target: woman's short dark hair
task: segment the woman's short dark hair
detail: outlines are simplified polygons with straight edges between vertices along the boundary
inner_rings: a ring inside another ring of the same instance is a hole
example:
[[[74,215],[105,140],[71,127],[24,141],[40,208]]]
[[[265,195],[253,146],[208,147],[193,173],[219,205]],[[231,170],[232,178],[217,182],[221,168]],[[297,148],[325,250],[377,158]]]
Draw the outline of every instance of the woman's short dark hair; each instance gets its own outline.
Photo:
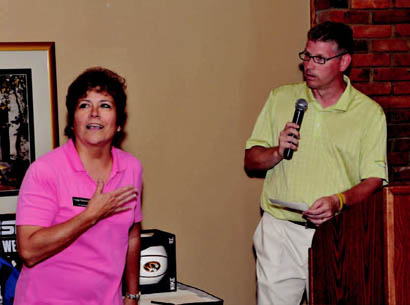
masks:
[[[322,41],[324,42],[331,41],[335,42],[338,46],[339,51],[344,52],[351,54],[353,53],[353,32],[351,28],[347,25],[342,23],[326,21],[311,28],[308,33],[308,40],[315,41]]]
[[[67,124],[64,131],[66,136],[69,138],[76,138],[73,131],[74,115],[79,99],[80,99],[86,96],[88,91],[93,90],[106,93],[112,96],[115,102],[116,107],[117,125],[121,127],[121,131],[117,132],[113,140],[113,145],[119,146],[124,135],[123,128],[125,124],[127,116],[125,109],[127,97],[126,92],[126,82],[124,78],[112,71],[102,67],[94,67],[86,70],[73,81],[69,87],[66,98],[67,116]]]

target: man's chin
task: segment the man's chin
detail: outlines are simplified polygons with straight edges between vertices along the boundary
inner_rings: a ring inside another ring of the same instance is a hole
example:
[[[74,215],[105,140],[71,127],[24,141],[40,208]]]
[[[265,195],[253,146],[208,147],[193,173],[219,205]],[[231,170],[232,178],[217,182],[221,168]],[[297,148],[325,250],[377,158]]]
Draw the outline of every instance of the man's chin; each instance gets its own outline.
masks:
[[[312,80],[304,80],[306,81],[306,85],[311,89],[316,89],[317,87],[317,83]]]

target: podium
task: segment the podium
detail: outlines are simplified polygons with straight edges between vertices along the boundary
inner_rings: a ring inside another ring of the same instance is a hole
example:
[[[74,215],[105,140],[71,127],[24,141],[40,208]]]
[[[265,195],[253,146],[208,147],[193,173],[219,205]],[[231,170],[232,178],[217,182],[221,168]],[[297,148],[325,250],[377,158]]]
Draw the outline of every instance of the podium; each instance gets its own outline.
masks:
[[[309,297],[311,305],[336,304],[359,304],[364,305],[401,304],[405,305],[410,303],[410,186],[391,186],[382,189],[374,194],[366,201],[353,206],[319,227],[316,231],[312,241],[312,246],[309,252]]]

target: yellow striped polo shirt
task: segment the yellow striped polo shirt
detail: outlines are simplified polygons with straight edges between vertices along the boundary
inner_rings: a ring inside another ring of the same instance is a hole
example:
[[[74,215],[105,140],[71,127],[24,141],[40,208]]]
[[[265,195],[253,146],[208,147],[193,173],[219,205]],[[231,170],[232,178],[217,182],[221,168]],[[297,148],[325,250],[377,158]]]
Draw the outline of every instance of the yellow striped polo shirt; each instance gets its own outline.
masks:
[[[304,202],[311,206],[318,198],[345,191],[360,183],[362,179],[373,177],[382,178],[387,185],[386,136],[386,121],[384,112],[378,104],[352,86],[349,79],[345,75],[346,88],[336,104],[326,108],[321,106],[305,83],[281,86],[271,92],[257,120],[251,136],[246,143],[247,150],[254,146],[273,147],[278,145],[280,132],[285,126],[286,122],[291,121],[294,113],[296,100],[300,98],[306,99],[308,106],[301,125],[298,151],[294,152],[292,160],[283,160],[267,172],[264,183],[261,199],[261,205],[263,210],[268,212],[277,218],[298,221],[304,221],[300,214],[274,206],[270,203],[269,198],[292,202]]]

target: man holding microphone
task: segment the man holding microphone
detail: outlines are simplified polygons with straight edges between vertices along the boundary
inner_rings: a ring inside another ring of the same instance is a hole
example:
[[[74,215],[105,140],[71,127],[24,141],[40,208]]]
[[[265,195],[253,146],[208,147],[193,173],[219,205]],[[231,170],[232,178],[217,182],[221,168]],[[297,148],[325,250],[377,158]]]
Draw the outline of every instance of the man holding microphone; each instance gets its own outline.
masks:
[[[349,79],[345,74],[352,61],[353,37],[352,30],[345,23],[325,22],[314,27],[309,31],[305,49],[299,53],[304,69],[304,83],[287,85],[272,90],[264,107],[257,120],[251,136],[246,143],[245,166],[247,172],[266,172],[261,201],[263,215],[254,235],[254,244],[257,256],[258,305],[287,304],[300,304],[308,279],[308,254],[315,228],[333,217],[347,206],[361,202],[387,182],[386,143],[386,122],[384,112],[378,104],[352,87]],[[293,210],[271,202],[270,201],[306,203],[309,208],[304,212]],[[295,119],[297,111],[302,112],[303,121]],[[298,108],[296,104],[306,102],[305,108]],[[294,152],[288,156],[288,149]],[[293,114],[294,120],[289,122]]]

